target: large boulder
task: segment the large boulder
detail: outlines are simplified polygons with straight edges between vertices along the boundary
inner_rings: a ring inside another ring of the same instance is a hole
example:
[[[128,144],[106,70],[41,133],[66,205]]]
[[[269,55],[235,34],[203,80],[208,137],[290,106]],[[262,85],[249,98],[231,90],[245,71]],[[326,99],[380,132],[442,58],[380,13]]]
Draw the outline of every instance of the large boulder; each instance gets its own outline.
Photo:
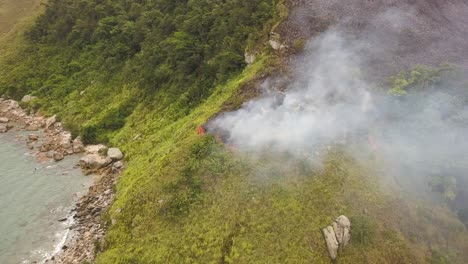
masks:
[[[21,102],[28,103],[37,98],[37,97],[30,95],[26,95],[22,98]]]
[[[8,123],[9,121],[9,119],[4,117],[0,117],[0,123]]]
[[[72,136],[70,132],[67,132],[65,131],[60,134],[60,147],[64,149],[68,149],[72,147]]]
[[[85,152],[88,154],[96,154],[100,152],[104,149],[106,149],[106,146],[101,144],[97,144],[99,145],[87,145],[85,148]]]
[[[339,244],[336,238],[336,235],[333,228],[331,226],[327,226],[329,227],[323,229],[322,231],[325,238],[325,239],[329,254],[332,260],[335,260],[337,256],[338,252]]]
[[[108,157],[110,157],[113,161],[117,161],[122,160],[124,156],[120,149],[116,148],[109,148],[107,152]]]
[[[338,243],[343,247],[344,247],[349,243],[350,239],[350,231],[351,225],[350,221],[346,216],[342,215],[337,218],[333,224],[333,228],[335,232]]]
[[[79,163],[82,168],[84,169],[93,170],[97,170],[105,167],[112,163],[112,159],[109,157],[104,157],[96,153],[94,154],[89,154],[80,159]]]
[[[83,142],[82,141],[80,137],[78,137],[74,140],[73,141],[73,152],[75,153],[79,153],[83,152],[85,147]]]
[[[349,242],[351,237],[350,233],[351,223],[349,219],[345,216],[341,215],[329,226],[323,229],[322,230],[325,239],[329,254],[330,258],[334,261],[337,257],[338,251],[340,249],[342,250]]]

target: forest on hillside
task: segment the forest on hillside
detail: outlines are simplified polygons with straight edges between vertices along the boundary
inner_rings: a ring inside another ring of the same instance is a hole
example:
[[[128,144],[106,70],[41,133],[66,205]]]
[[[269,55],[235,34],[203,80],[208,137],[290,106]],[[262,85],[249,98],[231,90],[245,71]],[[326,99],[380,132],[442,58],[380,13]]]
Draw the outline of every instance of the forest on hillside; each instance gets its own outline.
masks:
[[[18,56],[10,56],[10,60],[1,71],[0,92],[18,99],[28,93],[47,100],[38,100],[36,108],[42,107],[58,113],[77,133],[80,128],[72,126],[92,118],[92,113],[86,113],[86,105],[65,110],[63,101],[75,101],[76,95],[85,90],[94,97],[116,97],[125,85],[135,97],[144,98],[146,105],[168,104],[182,97],[181,105],[186,113],[208,96],[216,85],[224,83],[245,66],[244,55],[246,49],[255,49],[260,40],[268,36],[268,30],[275,16],[277,0],[197,1],[169,1],[165,0],[151,1],[97,1],[93,0],[65,1],[51,0],[46,3],[45,11],[25,34],[26,47]],[[123,127],[126,118],[142,100],[123,98],[104,116],[80,130],[86,142],[107,141],[106,136],[97,136]],[[164,96],[156,97],[163,90]]]

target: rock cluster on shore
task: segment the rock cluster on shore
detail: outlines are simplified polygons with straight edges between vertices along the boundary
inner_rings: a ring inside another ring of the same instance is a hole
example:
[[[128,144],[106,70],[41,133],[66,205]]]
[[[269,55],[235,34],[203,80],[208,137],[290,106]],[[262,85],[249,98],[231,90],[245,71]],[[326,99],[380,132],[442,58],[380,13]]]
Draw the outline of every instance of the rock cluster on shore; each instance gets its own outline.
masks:
[[[109,172],[102,175],[99,179],[97,183],[90,187],[88,194],[82,197],[73,210],[74,212],[73,218],[75,223],[70,227],[71,233],[66,244],[62,247],[62,251],[57,255],[48,260],[46,263],[54,263],[67,264],[74,263],[78,264],[93,261],[97,252],[95,252],[96,248],[95,244],[102,244],[104,235],[104,227],[101,219],[102,215],[110,206],[114,198],[114,194],[112,188],[115,185],[118,174]]]
[[[118,148],[108,148],[103,145],[92,145],[86,146],[79,137],[73,139],[72,134],[64,129],[63,125],[58,121],[56,116],[46,118],[37,114],[29,115],[16,101],[0,98],[0,133],[5,133],[10,130],[25,131],[33,132],[26,137],[27,145],[39,161],[45,161],[52,160],[59,161],[70,155],[80,154],[84,155],[78,164],[86,174],[91,174],[101,175],[89,189],[87,194],[80,198],[68,217],[57,221],[65,221],[72,216],[74,224],[70,226],[71,234],[60,252],[46,261],[46,263],[75,263],[92,262],[96,254],[95,243],[101,243],[104,235],[104,231],[101,221],[101,216],[111,204],[114,197],[113,188],[119,175],[124,168],[123,160],[124,155]],[[30,96],[23,98],[23,104],[35,99]]]
[[[114,164],[122,160],[124,156],[122,152],[117,148],[111,148],[107,149],[104,145],[92,145],[85,148],[86,155],[80,159],[80,166],[88,173],[93,173],[98,172],[102,169],[110,166],[113,170],[121,168],[120,164]]]
[[[41,141],[38,134],[30,134],[28,137],[28,145],[30,149],[38,151],[34,153],[39,160],[45,160],[53,158],[54,160],[58,161],[62,160],[65,156],[83,152],[84,149],[83,144],[79,138],[72,141],[72,137],[71,133],[65,130],[60,122],[57,122],[56,117],[47,118],[37,115],[28,115],[25,110],[20,107],[19,103],[13,100],[7,100],[0,97],[0,132],[4,133],[14,128],[27,131],[38,131],[42,129],[44,130],[44,135]]]

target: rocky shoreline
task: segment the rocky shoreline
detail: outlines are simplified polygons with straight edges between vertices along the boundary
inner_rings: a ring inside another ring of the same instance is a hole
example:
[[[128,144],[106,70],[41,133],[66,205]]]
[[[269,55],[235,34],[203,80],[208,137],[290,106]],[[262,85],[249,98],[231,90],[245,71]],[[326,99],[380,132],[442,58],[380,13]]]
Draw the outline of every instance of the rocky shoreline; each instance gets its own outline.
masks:
[[[10,131],[28,131],[32,132],[27,136],[26,143],[32,154],[41,162],[52,160],[59,162],[67,155],[83,155],[78,164],[86,174],[100,175],[84,196],[80,197],[78,202],[73,207],[68,217],[57,221],[70,223],[68,234],[60,248],[50,257],[42,263],[75,263],[92,262],[97,254],[97,245],[101,244],[104,236],[104,228],[102,217],[112,203],[114,196],[114,187],[118,178],[124,167],[122,160],[125,155],[117,148],[108,148],[103,145],[91,145],[85,146],[79,137],[74,139],[71,133],[65,130],[62,124],[58,122],[55,116],[47,118],[37,114],[28,114],[17,101],[0,98],[0,133],[6,133]]]

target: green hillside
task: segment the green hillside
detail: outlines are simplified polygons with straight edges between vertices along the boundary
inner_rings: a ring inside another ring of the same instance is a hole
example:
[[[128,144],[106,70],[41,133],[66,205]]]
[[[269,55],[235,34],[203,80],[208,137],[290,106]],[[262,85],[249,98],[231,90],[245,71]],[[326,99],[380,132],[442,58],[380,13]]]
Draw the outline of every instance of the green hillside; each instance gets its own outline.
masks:
[[[88,144],[100,142],[121,148],[126,154],[127,167],[116,186],[117,198],[103,222],[109,228],[104,244],[95,244],[99,251],[95,263],[330,263],[321,229],[343,213],[353,222],[352,241],[335,263],[463,263],[468,253],[468,235],[465,227],[443,203],[433,206],[420,201],[412,201],[391,188],[383,189],[379,179],[381,161],[369,152],[366,165],[356,161],[349,154],[337,147],[328,154],[322,168],[315,168],[305,160],[265,152],[260,158],[250,159],[249,155],[225,146],[215,136],[197,134],[196,129],[224,110],[238,107],[255,93],[255,85],[265,77],[283,71],[285,54],[278,54],[267,45],[269,34],[276,25],[287,18],[287,6],[280,0],[156,0],[152,1],[106,0],[49,0],[42,14],[15,39],[20,43],[13,48],[8,46],[0,61],[0,93],[18,99],[29,93],[38,97],[27,106],[48,115],[55,114],[75,135],[81,135]],[[257,52],[259,58],[249,66],[244,61],[245,51]],[[407,88],[398,86],[391,91],[398,92]]]

